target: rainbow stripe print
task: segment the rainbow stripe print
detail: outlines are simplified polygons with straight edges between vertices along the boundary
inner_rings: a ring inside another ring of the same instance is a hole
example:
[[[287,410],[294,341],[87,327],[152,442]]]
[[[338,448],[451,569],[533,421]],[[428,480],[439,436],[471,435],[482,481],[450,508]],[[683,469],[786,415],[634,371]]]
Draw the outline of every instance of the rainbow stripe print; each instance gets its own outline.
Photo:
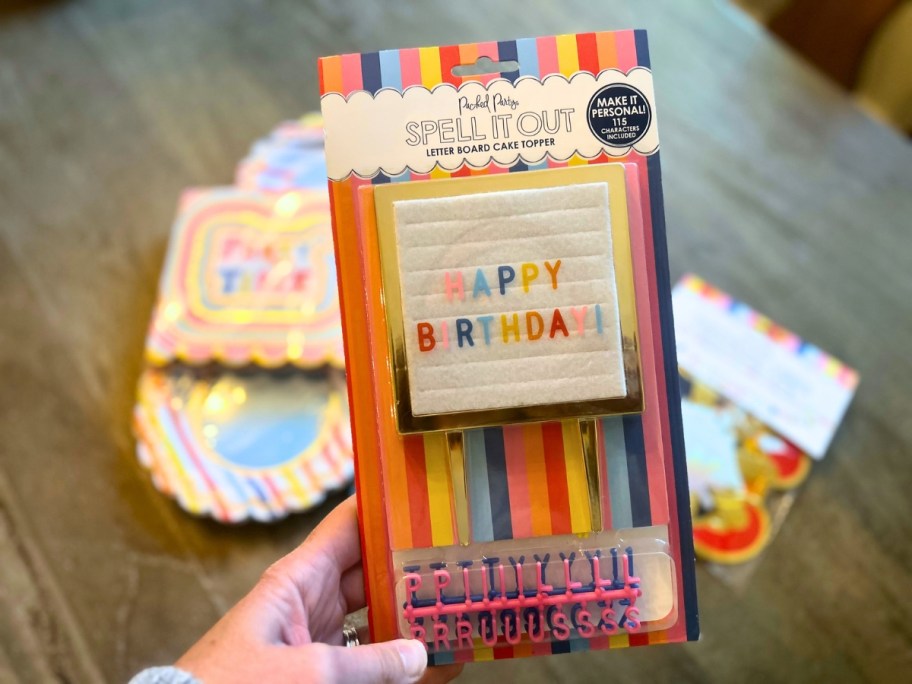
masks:
[[[857,371],[817,347],[777,324],[767,317],[757,312],[746,304],[735,299],[694,274],[687,274],[680,280],[680,286],[700,295],[703,299],[728,312],[737,319],[745,321],[751,329],[762,334],[772,341],[821,370],[824,374],[833,379],[848,390],[853,390],[858,386],[859,378]]]
[[[176,500],[188,512],[231,524],[248,520],[267,522],[283,518],[292,512],[307,510],[323,502],[328,492],[343,488],[351,479],[353,467],[349,422],[339,374],[311,375],[285,373],[273,376],[252,372],[238,372],[173,366],[166,369],[147,368],[140,379],[133,423],[140,463],[150,471],[155,488]]]
[[[470,430],[465,433],[472,539],[479,542],[566,534],[585,534],[591,531],[587,505],[587,483],[576,421],[565,421]],[[391,479],[391,537],[393,549],[447,546],[456,543],[452,510],[454,502],[446,464],[446,442],[439,433],[405,437],[403,453],[390,453],[392,472],[403,472],[405,476]],[[667,513],[651,510],[649,475],[641,416],[606,417],[600,421],[599,448],[607,481],[607,496],[603,504],[603,521],[607,528],[641,527],[668,523]],[[654,487],[665,487],[661,464],[653,464]]]
[[[400,635],[393,589],[397,579],[390,552],[458,545],[455,504],[444,433],[396,435],[388,376],[379,370],[387,363],[375,239],[363,225],[363,214],[372,207],[371,185],[567,167],[582,164],[621,163],[628,167],[628,191],[640,202],[641,253],[636,268],[638,317],[649,321],[652,336],[640,342],[646,381],[655,398],[641,415],[611,416],[598,420],[597,438],[602,477],[602,526],[617,530],[667,526],[667,542],[675,557],[675,587],[679,618],[672,626],[658,631],[536,644],[478,644],[468,652],[430,653],[431,661],[482,660],[688,640],[698,637],[691,531],[671,311],[659,154],[644,155],[632,150],[625,156],[573,157],[563,162],[547,157],[535,166],[518,161],[507,168],[492,162],[482,170],[465,165],[451,173],[436,167],[429,173],[376,174],[366,179],[353,173],[344,180],[330,182],[350,393],[364,561],[373,640],[387,640]],[[464,441],[472,542],[488,542],[590,533],[586,474],[576,421],[488,427],[465,431]],[[321,58],[319,65],[320,93],[348,96],[360,90],[375,95],[382,89],[431,88],[442,83],[488,82],[561,74],[568,78],[577,72],[650,68],[645,31],[618,31],[352,54]],[[516,71],[462,77],[451,74],[454,66],[474,63],[481,57],[519,63]]]

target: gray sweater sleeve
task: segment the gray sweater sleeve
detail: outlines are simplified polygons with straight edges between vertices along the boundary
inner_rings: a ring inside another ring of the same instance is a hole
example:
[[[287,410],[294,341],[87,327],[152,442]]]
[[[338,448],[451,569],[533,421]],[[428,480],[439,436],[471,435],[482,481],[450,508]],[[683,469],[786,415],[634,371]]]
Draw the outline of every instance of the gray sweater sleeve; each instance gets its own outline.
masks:
[[[129,684],[201,684],[201,682],[192,675],[177,668],[168,666],[170,667],[155,667],[147,669],[137,674],[130,680]]]

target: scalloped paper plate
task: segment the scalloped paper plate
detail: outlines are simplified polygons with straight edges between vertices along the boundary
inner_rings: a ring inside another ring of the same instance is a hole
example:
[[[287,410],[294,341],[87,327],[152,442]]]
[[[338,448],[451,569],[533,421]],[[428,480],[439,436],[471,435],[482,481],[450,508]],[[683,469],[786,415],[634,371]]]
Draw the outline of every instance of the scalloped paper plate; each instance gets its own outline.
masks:
[[[302,189],[281,194],[225,187],[188,190],[182,198],[160,283],[159,296],[146,344],[147,359],[158,366],[177,360],[197,365],[214,361],[235,367],[253,363],[270,368],[290,364],[309,369],[326,364],[345,367],[327,192]]]
[[[238,522],[250,519],[266,522],[319,505],[330,491],[344,487],[353,477],[352,447],[344,378],[341,372],[315,373],[239,372],[175,367],[168,369],[147,369],[140,380],[134,422],[139,460],[151,472],[155,486],[191,513],[213,517],[222,522]]]
[[[248,154],[237,166],[235,181],[236,187],[271,192],[282,192],[302,188],[322,189],[326,187],[327,174],[324,152],[324,142],[322,116],[313,113],[305,115],[300,119],[282,122],[266,137],[256,142]]]

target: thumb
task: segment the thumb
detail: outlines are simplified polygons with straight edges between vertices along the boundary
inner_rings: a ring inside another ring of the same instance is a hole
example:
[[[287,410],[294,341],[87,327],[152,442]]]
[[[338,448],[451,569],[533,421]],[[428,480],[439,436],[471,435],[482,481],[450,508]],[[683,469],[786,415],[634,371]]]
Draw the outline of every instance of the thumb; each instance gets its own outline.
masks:
[[[328,647],[328,660],[330,664],[329,681],[357,684],[410,684],[419,680],[427,668],[427,651],[420,641],[408,639],[399,639],[382,643],[355,646],[351,648],[337,647]]]

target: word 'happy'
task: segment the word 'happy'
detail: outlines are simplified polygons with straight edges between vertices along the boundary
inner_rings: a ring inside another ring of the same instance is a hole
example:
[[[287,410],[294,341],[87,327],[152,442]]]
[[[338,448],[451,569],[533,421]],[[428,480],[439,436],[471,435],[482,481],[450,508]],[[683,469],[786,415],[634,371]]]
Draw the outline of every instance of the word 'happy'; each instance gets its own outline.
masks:
[[[468,348],[483,344],[487,346],[498,342],[505,344],[544,339],[568,338],[572,335],[584,337],[588,319],[594,318],[596,334],[603,335],[604,329],[601,304],[554,308],[549,311],[527,310],[509,313],[454,318],[452,329],[448,320],[416,322],[418,347],[421,352],[430,352],[436,349]],[[445,272],[443,288],[448,301],[453,303],[497,297],[505,297],[514,292],[519,295],[528,295],[534,283],[538,281],[553,290],[558,290],[562,261],[558,259],[553,262],[545,260],[542,264],[527,262],[517,265],[501,265],[496,267],[496,275],[490,278],[483,268],[477,268],[472,278],[466,278],[462,271]],[[471,279],[471,295],[466,291]]]

